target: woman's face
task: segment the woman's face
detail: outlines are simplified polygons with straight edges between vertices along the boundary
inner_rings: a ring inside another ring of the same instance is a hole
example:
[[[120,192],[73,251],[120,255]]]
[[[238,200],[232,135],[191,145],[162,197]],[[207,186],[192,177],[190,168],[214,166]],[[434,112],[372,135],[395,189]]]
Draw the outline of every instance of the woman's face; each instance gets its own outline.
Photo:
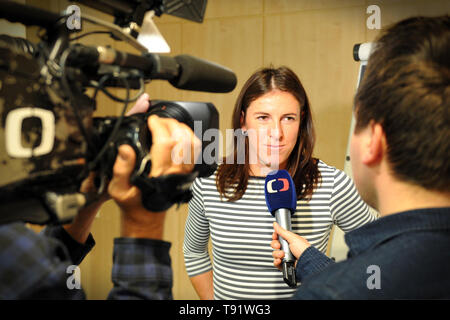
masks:
[[[290,93],[278,90],[274,90],[263,95],[252,102],[247,109],[246,114],[241,115],[242,130],[247,131],[249,142],[249,157],[250,167],[252,174],[262,176],[266,175],[270,170],[285,169],[290,155],[295,146],[299,132],[300,120],[300,105],[296,98]]]

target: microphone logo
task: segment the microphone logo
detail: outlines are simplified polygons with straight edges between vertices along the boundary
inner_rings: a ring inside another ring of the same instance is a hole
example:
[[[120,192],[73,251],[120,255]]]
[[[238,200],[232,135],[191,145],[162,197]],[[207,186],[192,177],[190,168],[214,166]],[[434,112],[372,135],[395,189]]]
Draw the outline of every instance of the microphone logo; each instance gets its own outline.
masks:
[[[267,192],[270,193],[274,193],[281,192],[289,190],[289,181],[285,178],[280,178],[276,179],[273,179],[268,181],[266,185],[267,187]],[[273,188],[273,183],[277,181],[281,181],[282,183],[282,188],[278,190]]]

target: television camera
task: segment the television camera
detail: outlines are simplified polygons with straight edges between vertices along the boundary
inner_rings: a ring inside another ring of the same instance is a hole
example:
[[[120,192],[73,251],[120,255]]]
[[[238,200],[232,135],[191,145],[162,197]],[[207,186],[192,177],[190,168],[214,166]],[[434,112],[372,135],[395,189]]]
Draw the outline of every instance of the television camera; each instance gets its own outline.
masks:
[[[98,199],[110,179],[118,147],[122,144],[129,144],[137,152],[136,167],[130,182],[140,188],[144,207],[152,211],[163,211],[175,203],[187,202],[191,197],[189,186],[196,177],[208,176],[214,172],[216,164],[196,163],[193,173],[186,175],[171,175],[155,178],[148,178],[152,162],[148,155],[151,145],[151,135],[147,127],[147,117],[152,114],[174,118],[194,129],[194,122],[201,122],[202,133],[211,128],[218,128],[218,112],[212,103],[153,100],[148,112],[125,116],[128,104],[136,101],[144,89],[145,83],[155,79],[168,80],[175,88],[209,92],[231,92],[236,84],[236,75],[227,68],[208,61],[187,55],[171,57],[150,52],[138,41],[140,28],[144,29],[148,13],[159,15],[166,13],[199,22],[203,20],[207,0],[178,1],[174,0],[86,1],[79,2],[113,16],[114,24],[81,14],[81,21],[91,22],[106,28],[113,38],[126,41],[141,51],[140,55],[119,51],[107,46],[87,46],[72,42],[74,31],[66,26],[71,13],[58,14],[12,1],[0,1],[0,18],[30,26],[39,26],[45,31],[37,45],[24,39],[0,35],[0,222],[23,221],[38,224],[69,223],[80,209]],[[94,117],[97,93],[101,91],[110,98],[124,104],[120,116]],[[92,171],[96,173],[96,192],[80,193],[80,185]],[[126,97],[119,98],[110,92],[111,87],[126,88]],[[140,91],[134,97],[130,97],[131,88]],[[91,97],[86,94],[88,88],[95,88]],[[203,150],[211,142],[202,141]]]

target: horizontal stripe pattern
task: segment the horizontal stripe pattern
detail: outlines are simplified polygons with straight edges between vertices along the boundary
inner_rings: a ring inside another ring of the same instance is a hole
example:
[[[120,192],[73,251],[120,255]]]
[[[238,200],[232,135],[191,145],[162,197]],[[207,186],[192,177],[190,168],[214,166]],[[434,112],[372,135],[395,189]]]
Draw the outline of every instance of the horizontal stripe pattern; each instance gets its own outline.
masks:
[[[214,294],[215,299],[289,299],[296,289],[289,288],[284,282],[280,271],[273,266],[272,249],[270,245],[272,238],[274,218],[267,209],[264,192],[265,178],[253,177],[249,179],[247,190],[240,200],[231,203],[221,199],[216,187],[215,181],[216,176],[196,179],[192,186],[194,196],[189,204],[189,213],[186,223],[183,249],[187,273],[191,277],[213,270]],[[304,237],[316,248],[325,253],[333,224],[338,225],[345,233],[375,219],[367,205],[360,197],[351,179],[343,172],[320,161],[318,166],[322,176],[322,183],[315,191],[310,201],[301,200],[297,202],[297,209],[292,218],[292,231]],[[208,243],[211,238],[212,244],[212,252],[213,264],[208,251]]]

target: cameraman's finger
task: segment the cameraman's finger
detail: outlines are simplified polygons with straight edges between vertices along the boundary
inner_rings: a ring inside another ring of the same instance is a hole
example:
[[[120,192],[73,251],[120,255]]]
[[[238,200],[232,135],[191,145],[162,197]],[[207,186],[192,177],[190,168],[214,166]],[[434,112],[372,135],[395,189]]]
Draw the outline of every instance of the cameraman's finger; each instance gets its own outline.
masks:
[[[138,113],[142,113],[147,111],[150,105],[149,99],[149,95],[147,93],[143,93],[138,99],[135,104],[126,114],[126,116],[129,116]]]
[[[201,147],[201,142],[194,134],[191,128],[185,124],[171,118],[160,118],[153,114],[149,119],[148,125],[151,131],[153,143],[151,151],[152,159],[152,171],[151,176],[155,176],[163,174],[183,173],[187,173],[191,172],[195,165],[195,161],[194,156],[198,155]]]
[[[172,136],[176,144],[172,150],[172,160],[173,164],[171,170],[175,173],[187,173],[191,172],[195,165],[195,157],[199,155],[200,151],[199,145],[201,146],[200,140],[196,137],[191,129],[187,125],[182,123],[179,123],[171,128]]]
[[[154,177],[162,175],[167,173],[167,171],[172,167],[171,151],[175,144],[176,143],[172,137],[168,124],[173,122],[177,120],[166,118],[160,118],[155,115],[153,115],[148,118],[148,126],[151,132],[152,138],[152,145],[150,150],[150,154],[152,163],[151,169],[150,176]]]
[[[178,123],[175,119],[165,118],[161,118],[155,115],[148,116],[148,126],[151,132],[152,138],[152,145],[160,144],[166,147],[172,149],[174,142],[171,136],[170,130],[173,125],[173,122]],[[170,127],[169,124],[172,124]]]
[[[134,169],[136,157],[135,153],[132,147],[128,145],[124,144],[118,148],[118,153],[113,169],[113,178],[111,182],[117,187],[122,190],[125,190],[131,188],[130,180],[131,174]]]
[[[98,191],[95,185],[94,181],[96,177],[97,173],[93,172],[90,172],[87,178],[84,179],[81,184],[80,188],[80,192],[85,193],[89,193],[93,194],[93,193],[97,194],[99,192]],[[109,196],[105,189],[102,194],[98,199],[97,202],[101,203],[107,200],[108,200]]]
[[[178,153],[177,156],[183,159],[182,165],[177,168],[181,170],[185,173],[191,172],[195,164],[195,157],[199,157],[201,153],[201,149],[202,143],[194,133],[190,127],[186,124],[175,120],[167,123],[173,139],[174,139],[177,146]]]

